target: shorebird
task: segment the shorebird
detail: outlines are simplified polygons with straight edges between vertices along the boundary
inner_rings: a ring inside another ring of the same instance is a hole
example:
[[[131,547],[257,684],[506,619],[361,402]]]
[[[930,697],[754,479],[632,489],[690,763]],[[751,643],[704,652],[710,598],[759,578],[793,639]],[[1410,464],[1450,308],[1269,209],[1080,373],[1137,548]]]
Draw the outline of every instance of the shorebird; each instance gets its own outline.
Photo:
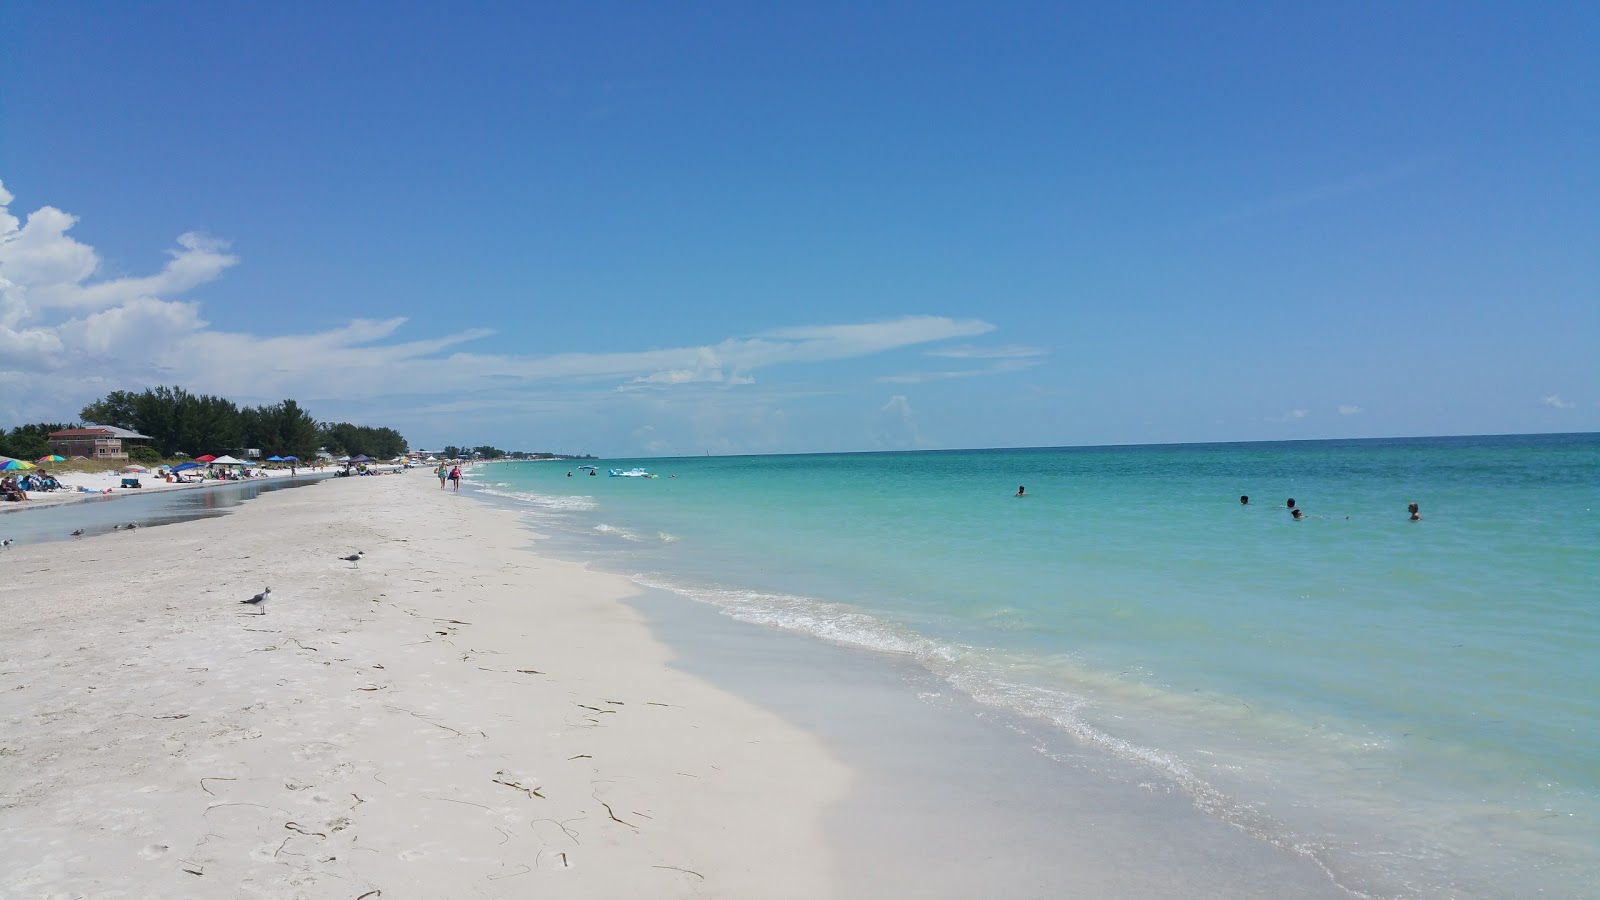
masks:
[[[81,536],[85,533],[83,529],[80,528],[71,532],[71,536]]]
[[[271,589],[268,585],[263,591],[246,600],[239,601],[240,603],[253,605],[258,608],[260,614],[264,615],[267,601],[269,601],[271,596]]]
[[[351,555],[340,557],[341,560],[346,561],[350,561],[358,567],[360,560],[364,554],[364,551],[358,550],[356,553]]]
[[[14,539],[7,538],[0,542],[0,547],[8,547],[12,545]]]
[[[129,530],[135,529],[139,527],[138,522],[130,522],[124,527]]]

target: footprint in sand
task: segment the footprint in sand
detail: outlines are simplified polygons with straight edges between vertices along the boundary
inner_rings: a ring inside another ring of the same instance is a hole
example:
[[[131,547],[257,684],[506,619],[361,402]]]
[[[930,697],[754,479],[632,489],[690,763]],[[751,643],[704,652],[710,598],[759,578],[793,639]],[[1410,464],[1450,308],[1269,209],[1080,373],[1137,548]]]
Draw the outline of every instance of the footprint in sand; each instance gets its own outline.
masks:
[[[169,845],[161,844],[151,844],[139,851],[139,856],[144,859],[149,860],[157,859],[167,853],[170,849]]]
[[[403,861],[414,861],[426,857],[429,853],[421,848],[415,848],[410,850],[404,851],[396,855]]]
[[[349,762],[342,762],[322,770],[318,774],[320,779],[325,780],[334,780],[346,778],[354,772],[355,768],[354,764]]]

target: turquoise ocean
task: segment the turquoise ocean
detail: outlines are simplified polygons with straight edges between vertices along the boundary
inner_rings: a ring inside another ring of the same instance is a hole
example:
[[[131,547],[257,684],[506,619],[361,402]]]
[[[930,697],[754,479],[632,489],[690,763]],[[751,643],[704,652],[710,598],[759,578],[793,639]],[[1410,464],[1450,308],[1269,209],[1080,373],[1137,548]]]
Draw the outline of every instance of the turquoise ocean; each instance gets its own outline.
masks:
[[[1119,757],[1152,789],[1185,794],[1204,812],[1316,863],[1353,896],[1600,897],[1600,435],[1558,435],[608,460],[591,477],[569,461],[506,463],[473,467],[468,486],[522,510],[551,555],[579,559],[758,624],[914,660],[956,692],[1026,720],[1073,750],[1061,764],[1080,765],[1084,753]],[[607,469],[638,466],[658,478],[608,477]],[[1284,507],[1292,496],[1308,517],[1295,522]],[[1423,521],[1409,522],[1407,502],[1420,503]]]

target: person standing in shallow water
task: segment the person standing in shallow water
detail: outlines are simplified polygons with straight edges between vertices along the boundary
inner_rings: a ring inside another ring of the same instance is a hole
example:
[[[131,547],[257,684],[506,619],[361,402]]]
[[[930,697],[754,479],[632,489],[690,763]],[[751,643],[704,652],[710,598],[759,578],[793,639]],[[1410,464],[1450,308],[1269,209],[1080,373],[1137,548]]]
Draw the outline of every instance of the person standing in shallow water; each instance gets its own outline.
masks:
[[[1014,496],[1018,497],[1022,497],[1026,496],[1025,491],[1025,486],[1019,486],[1017,491]]]
[[[1240,500],[1241,505],[1249,505],[1249,499],[1248,495],[1241,495]]]
[[[1410,521],[1420,521],[1422,518],[1419,511],[1419,504],[1416,502],[1412,502],[1408,504],[1409,518]]]

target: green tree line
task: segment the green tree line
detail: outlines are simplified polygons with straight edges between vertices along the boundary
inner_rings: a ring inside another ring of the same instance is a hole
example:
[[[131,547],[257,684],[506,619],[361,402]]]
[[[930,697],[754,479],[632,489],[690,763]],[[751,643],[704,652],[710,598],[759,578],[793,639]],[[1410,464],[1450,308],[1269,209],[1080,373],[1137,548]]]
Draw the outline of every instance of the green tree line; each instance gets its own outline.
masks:
[[[75,426],[59,423],[36,423],[17,426],[7,431],[0,427],[0,456],[6,456],[30,462],[51,454],[47,438],[50,433]]]
[[[310,461],[321,447],[337,454],[364,453],[375,458],[388,458],[406,452],[405,440],[395,429],[358,426],[347,423],[319,423],[292,398],[270,405],[243,407],[223,397],[190,393],[183,388],[162,386],[138,392],[115,391],[81,409],[83,420],[130,429],[149,437],[161,456],[240,453],[246,449],[260,449],[264,456],[293,456]]]

